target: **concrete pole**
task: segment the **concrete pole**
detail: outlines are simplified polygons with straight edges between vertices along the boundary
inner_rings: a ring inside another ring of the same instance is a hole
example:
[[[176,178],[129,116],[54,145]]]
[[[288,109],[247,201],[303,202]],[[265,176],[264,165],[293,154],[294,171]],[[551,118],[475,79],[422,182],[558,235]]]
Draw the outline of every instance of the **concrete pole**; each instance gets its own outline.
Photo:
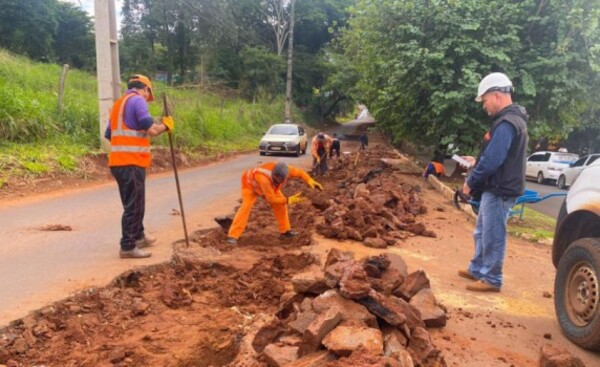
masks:
[[[109,151],[110,147],[110,143],[104,138],[104,133],[110,114],[110,110],[113,104],[121,96],[121,87],[118,44],[117,22],[116,17],[115,4],[114,0],[95,0],[95,35],[97,67],[98,96],[99,108],[99,125],[101,148],[105,151]]]
[[[291,114],[292,92],[292,74],[293,52],[293,35],[295,19],[295,0],[292,0],[291,3],[290,26],[290,30],[288,36],[288,51],[287,62],[286,85],[285,103],[284,122],[287,123],[291,123]]]

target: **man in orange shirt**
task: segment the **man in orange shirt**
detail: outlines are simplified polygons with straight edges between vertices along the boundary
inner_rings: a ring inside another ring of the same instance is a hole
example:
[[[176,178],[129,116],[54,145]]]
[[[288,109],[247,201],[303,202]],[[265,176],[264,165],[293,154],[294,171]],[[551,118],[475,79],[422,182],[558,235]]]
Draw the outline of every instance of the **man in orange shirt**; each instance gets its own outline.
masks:
[[[309,186],[313,189],[317,188],[322,191],[322,185],[317,182],[309,176],[306,172],[299,168],[296,168],[283,162],[268,162],[256,168],[248,170],[243,173],[241,181],[242,187],[242,203],[236,214],[229,230],[227,242],[231,244],[237,244],[237,241],[243,232],[247,224],[252,208],[258,197],[264,197],[272,208],[278,223],[279,231],[283,237],[294,237],[297,233],[291,230],[288,213],[288,205],[302,202],[305,199],[298,193],[289,197],[285,197],[281,191],[288,178],[297,178],[301,179]]]
[[[313,170],[316,175],[324,175],[327,171],[328,168],[327,163],[327,156],[332,144],[333,140],[330,136],[320,131],[311,141],[311,153],[313,157]]]
[[[427,166],[425,172],[424,170],[423,176],[426,180],[430,174],[432,174],[439,178],[440,177],[444,175],[445,175],[445,168],[443,164],[439,162],[432,160]]]

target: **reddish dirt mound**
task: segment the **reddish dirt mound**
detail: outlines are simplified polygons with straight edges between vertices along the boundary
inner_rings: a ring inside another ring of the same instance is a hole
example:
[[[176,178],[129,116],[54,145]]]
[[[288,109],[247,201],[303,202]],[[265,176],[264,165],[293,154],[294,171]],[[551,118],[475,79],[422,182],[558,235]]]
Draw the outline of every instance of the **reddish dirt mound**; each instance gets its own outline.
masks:
[[[420,174],[409,162],[398,159],[383,159],[383,149],[376,149],[372,151],[359,153],[359,164],[355,165],[356,158],[347,156],[333,164],[330,173],[320,179],[328,190],[326,194],[311,197],[312,205],[322,213],[324,221],[316,227],[318,232],[327,238],[348,239],[362,241],[366,246],[380,248],[396,245],[398,241],[414,235],[436,237],[435,232],[428,230],[423,223],[418,222],[418,217],[428,211],[420,198],[421,186],[412,184],[407,179],[406,174]],[[334,191],[333,198],[328,192]]]
[[[262,312],[274,312],[291,276],[316,260],[312,256],[305,254],[273,254],[263,258],[248,271],[242,271],[217,263],[196,263],[187,258],[176,258],[172,263],[126,273],[118,278],[108,287],[89,290],[38,311],[21,320],[17,320],[0,333],[0,362],[10,366],[33,365],[64,366],[197,366],[223,365],[229,363],[236,355],[238,344],[254,314]]]

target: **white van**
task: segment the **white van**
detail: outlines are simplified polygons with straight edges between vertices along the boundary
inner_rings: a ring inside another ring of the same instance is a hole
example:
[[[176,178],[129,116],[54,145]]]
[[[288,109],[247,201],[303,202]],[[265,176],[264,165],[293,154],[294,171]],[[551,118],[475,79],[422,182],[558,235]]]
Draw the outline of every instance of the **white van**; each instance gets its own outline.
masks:
[[[536,178],[537,182],[541,184],[545,183],[549,180],[556,182],[564,169],[568,168],[571,163],[576,161],[579,157],[577,154],[561,152],[541,151],[532,154],[527,158],[526,169],[526,177]]]

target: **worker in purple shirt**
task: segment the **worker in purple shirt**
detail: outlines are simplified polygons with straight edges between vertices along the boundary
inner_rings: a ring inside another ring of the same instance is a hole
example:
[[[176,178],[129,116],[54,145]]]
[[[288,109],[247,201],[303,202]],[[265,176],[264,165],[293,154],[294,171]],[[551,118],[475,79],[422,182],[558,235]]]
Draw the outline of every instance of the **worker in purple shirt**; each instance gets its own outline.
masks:
[[[465,287],[469,290],[480,292],[499,292],[503,284],[502,268],[505,256],[507,231],[506,224],[510,211],[518,196],[522,195],[525,189],[526,150],[528,144],[527,125],[528,116],[524,108],[512,102],[513,84],[505,74],[495,72],[488,75],[482,79],[479,85],[476,101],[482,102],[484,110],[493,119],[491,129],[484,136],[482,149],[477,159],[470,156],[462,156],[474,167],[463,187],[464,194],[481,193],[478,216],[474,232],[475,252],[468,268],[459,270],[457,275],[475,281]]]
[[[124,111],[124,120],[129,128],[135,130],[147,130],[154,124],[154,120],[150,114],[148,106],[143,97],[139,96],[130,99],[127,104],[127,107]],[[109,121],[104,135],[106,139],[111,140],[111,136],[110,121]],[[135,88],[127,90],[125,94],[135,93]]]
[[[123,208],[121,223],[120,258],[143,258],[150,257],[151,253],[141,250],[157,240],[146,236],[143,223],[145,211],[145,186],[146,170],[151,166],[150,138],[168,131],[172,131],[174,124],[173,119],[168,116],[162,117],[162,123],[155,123],[149,112],[147,103],[154,100],[150,79],[142,75],[134,75],[129,79],[127,92],[116,101],[111,109],[110,120],[104,136],[111,142],[111,148],[109,156],[109,167],[118,185]]]

